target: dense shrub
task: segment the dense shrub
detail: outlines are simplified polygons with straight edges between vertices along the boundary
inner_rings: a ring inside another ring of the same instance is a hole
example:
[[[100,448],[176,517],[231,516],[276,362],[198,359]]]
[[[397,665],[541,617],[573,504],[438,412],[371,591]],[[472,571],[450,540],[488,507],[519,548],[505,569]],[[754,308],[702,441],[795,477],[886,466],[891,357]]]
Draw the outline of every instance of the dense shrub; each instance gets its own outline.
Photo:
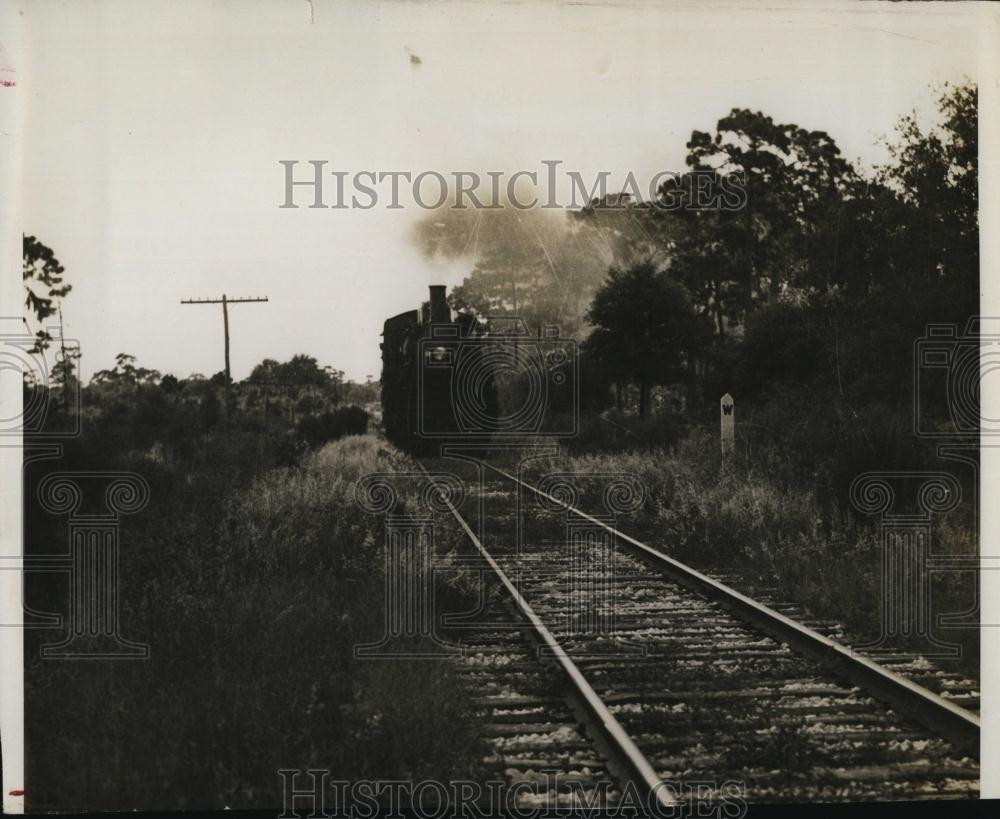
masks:
[[[311,449],[328,442],[337,440],[345,436],[354,435],[362,435],[367,432],[369,421],[368,413],[362,408],[355,406],[348,406],[324,413],[317,416],[311,415],[301,419],[296,427],[296,433]]]
[[[684,426],[678,416],[668,412],[648,416],[644,419],[612,410],[607,410],[601,413],[584,411],[579,416],[576,434],[564,440],[567,451],[574,453],[601,453],[642,451],[673,446],[684,434]],[[563,427],[569,429],[570,419],[566,418]]]
[[[351,437],[331,444],[290,467],[256,471],[264,438],[247,432],[205,439],[196,462],[118,459],[101,465],[139,470],[152,484],[151,506],[122,525],[121,614],[124,636],[150,643],[152,656],[145,662],[63,663],[39,659],[38,643],[57,639],[52,633],[28,633],[26,681],[27,749],[34,809],[104,810],[262,807],[282,803],[280,768],[323,768],[345,779],[448,779],[478,776],[477,763],[484,755],[467,699],[450,662],[356,660],[353,646],[378,641],[383,632],[384,518],[365,513],[354,500],[355,481],[364,474],[412,468],[402,456],[371,437]],[[36,550],[49,551],[67,535],[50,521],[31,530]],[[28,597],[39,608],[58,610],[59,589],[47,591],[31,576]],[[446,587],[437,599],[451,600],[458,593]]]

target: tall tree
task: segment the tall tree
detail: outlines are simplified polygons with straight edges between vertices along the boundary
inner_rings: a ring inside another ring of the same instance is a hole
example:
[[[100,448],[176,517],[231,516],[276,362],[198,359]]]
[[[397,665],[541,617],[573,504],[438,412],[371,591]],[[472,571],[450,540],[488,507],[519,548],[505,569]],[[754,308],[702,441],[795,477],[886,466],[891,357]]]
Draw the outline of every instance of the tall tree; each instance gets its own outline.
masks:
[[[43,326],[36,332],[36,339],[31,352],[40,352],[50,345],[52,338],[44,326],[45,320],[55,315],[59,308],[59,302],[71,291],[72,285],[63,282],[64,268],[55,256],[53,250],[32,236],[24,235],[22,271],[25,290],[25,306]]]
[[[647,261],[662,266],[668,259],[668,248],[674,236],[675,228],[673,221],[653,218],[651,202],[636,200],[633,195],[623,192],[592,200],[587,206],[571,215],[579,223],[581,236],[604,261],[606,266],[627,267]]]
[[[727,325],[744,323],[758,305],[774,301],[788,287],[815,287],[820,270],[811,264],[809,252],[812,233],[836,217],[856,174],[828,133],[803,129],[793,124],[780,124],[764,114],[744,109],[735,109],[718,121],[714,135],[693,131],[686,160],[692,174],[741,178],[746,191],[745,204],[737,209],[684,207],[667,210],[662,218],[686,222],[674,248],[675,273],[715,318],[718,333],[724,333]],[[689,178],[671,179],[661,188],[661,197],[668,198],[696,188]]]
[[[704,319],[695,313],[689,293],[683,285],[673,280],[649,262],[643,262],[626,269],[611,268],[603,286],[597,292],[586,317],[596,328],[584,344],[585,355],[591,356],[607,370],[613,369],[620,377],[638,385],[640,393],[640,416],[645,417],[649,388],[654,385],[676,383],[684,381],[693,357],[706,341],[710,332]]]
[[[889,147],[892,162],[878,169],[876,180],[896,196],[898,226],[891,235],[895,278],[908,277],[914,290],[928,295],[937,311],[947,304],[957,321],[978,312],[979,284],[978,151],[978,88],[969,82],[956,86],[944,86],[938,100],[939,122],[927,130],[921,127],[915,114],[903,117],[897,125],[897,138]]]
[[[131,387],[155,385],[160,381],[161,375],[159,371],[136,366],[136,357],[126,353],[118,353],[115,359],[115,367],[111,370],[106,369],[95,372],[90,383],[97,385],[106,384],[114,386],[126,386]]]

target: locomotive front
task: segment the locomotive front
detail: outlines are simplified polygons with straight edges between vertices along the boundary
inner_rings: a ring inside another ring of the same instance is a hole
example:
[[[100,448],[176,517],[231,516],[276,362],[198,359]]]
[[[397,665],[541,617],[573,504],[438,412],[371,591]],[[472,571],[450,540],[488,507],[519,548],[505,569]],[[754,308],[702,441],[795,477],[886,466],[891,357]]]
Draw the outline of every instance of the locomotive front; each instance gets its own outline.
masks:
[[[384,430],[388,439],[401,448],[413,451],[428,451],[455,436],[459,431],[456,415],[456,376],[462,376],[464,367],[477,356],[477,350],[468,348],[475,337],[476,319],[460,313],[453,320],[444,285],[431,285],[430,298],[419,309],[405,312],[386,320],[383,327],[381,391]],[[478,380],[477,388],[483,393],[483,412],[489,414],[495,405],[491,374],[485,373]]]

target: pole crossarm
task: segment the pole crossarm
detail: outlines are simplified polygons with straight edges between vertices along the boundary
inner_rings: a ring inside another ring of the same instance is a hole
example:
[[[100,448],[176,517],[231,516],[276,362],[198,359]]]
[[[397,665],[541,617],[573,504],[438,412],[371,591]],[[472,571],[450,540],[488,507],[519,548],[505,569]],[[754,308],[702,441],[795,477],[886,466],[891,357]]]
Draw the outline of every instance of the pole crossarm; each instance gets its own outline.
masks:
[[[227,393],[229,397],[229,387],[231,383],[229,326],[228,313],[228,308],[231,304],[268,302],[268,297],[244,297],[230,298],[224,293],[221,298],[215,299],[210,298],[188,299],[182,299],[180,304],[221,304],[223,312],[224,336],[225,376]]]
[[[245,297],[233,298],[226,297],[217,299],[182,299],[180,304],[220,304],[224,302],[228,304],[237,303],[260,302],[269,302],[268,297]]]

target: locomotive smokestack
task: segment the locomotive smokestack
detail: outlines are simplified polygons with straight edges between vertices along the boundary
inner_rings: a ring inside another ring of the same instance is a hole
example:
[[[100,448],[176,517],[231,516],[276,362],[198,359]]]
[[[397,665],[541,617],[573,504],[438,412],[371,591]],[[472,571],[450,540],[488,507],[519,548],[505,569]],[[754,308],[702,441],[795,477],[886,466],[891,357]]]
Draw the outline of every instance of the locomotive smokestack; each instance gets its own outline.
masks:
[[[451,314],[451,309],[446,299],[446,285],[432,285],[429,287],[430,295],[430,321],[433,323],[450,323],[452,319]]]

